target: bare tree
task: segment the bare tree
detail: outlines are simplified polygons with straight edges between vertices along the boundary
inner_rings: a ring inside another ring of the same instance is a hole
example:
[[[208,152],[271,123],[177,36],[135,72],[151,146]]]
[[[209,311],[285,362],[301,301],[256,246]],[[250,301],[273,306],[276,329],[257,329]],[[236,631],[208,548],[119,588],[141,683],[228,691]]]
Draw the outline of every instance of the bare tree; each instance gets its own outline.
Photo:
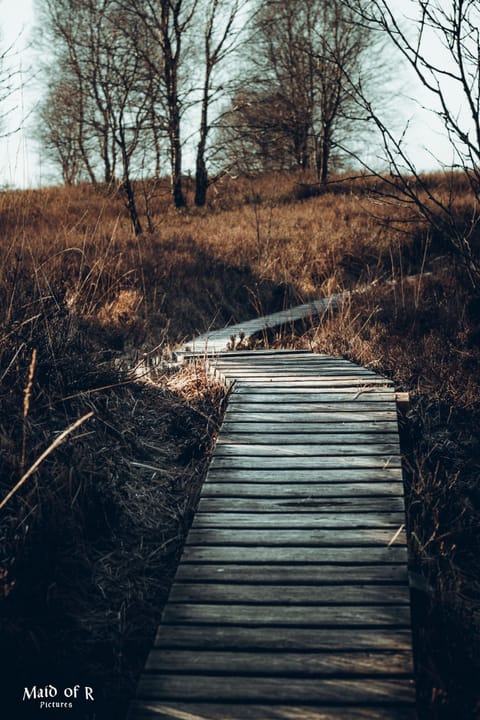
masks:
[[[270,127],[276,128],[278,135],[283,135],[290,146],[292,159],[298,168],[307,169],[310,164],[309,137],[313,121],[313,111],[315,99],[315,56],[311,31],[316,22],[317,4],[306,0],[296,0],[292,2],[285,0],[273,0],[262,6],[257,14],[255,26],[254,49],[254,64],[256,68],[255,84],[258,88],[260,104],[264,98],[272,109],[277,109],[276,116],[271,117]]]
[[[0,134],[4,129],[5,123],[9,110],[3,109],[7,100],[11,97],[15,90],[15,78],[17,73],[9,67],[9,56],[11,52],[11,48],[8,48],[0,52]],[[6,130],[4,134],[9,134]]]
[[[56,60],[62,69],[50,83],[47,96],[41,108],[40,118],[41,128],[40,135],[46,147],[60,163],[64,180],[70,182],[82,175],[83,168],[93,183],[97,181],[97,167],[103,168],[103,180],[108,184],[119,181],[125,194],[127,207],[135,233],[142,233],[142,228],[136,202],[133,181],[136,171],[144,162],[146,151],[151,151],[158,169],[159,137],[162,120],[158,117],[159,105],[154,93],[158,86],[145,59],[146,38],[143,27],[130,25],[130,16],[118,0],[44,0],[44,24],[50,39],[55,39]]]
[[[144,58],[149,67],[149,71],[152,77],[161,78],[168,132],[171,176],[171,188],[175,207],[180,208],[187,205],[183,189],[182,166],[182,141],[181,130],[183,106],[183,98],[180,86],[184,55],[184,44],[193,19],[198,0],[132,0],[123,4],[134,22],[138,22],[149,37],[149,47],[154,50],[144,53]],[[156,46],[161,52],[155,50]]]
[[[257,153],[264,158],[264,168],[315,169],[320,180],[326,182],[333,162],[338,166],[340,141],[358,136],[359,125],[352,111],[353,102],[350,88],[345,79],[345,72],[352,79],[366,83],[366,72],[372,52],[372,33],[365,24],[355,24],[351,22],[352,11],[337,0],[326,3],[319,0],[270,0],[259,5],[249,48],[251,58],[247,75],[234,98],[226,124],[226,134],[235,142],[235,129],[241,133],[240,145],[245,146],[246,136],[250,133],[250,145],[257,143]]]
[[[212,104],[223,90],[223,84],[218,84],[214,87],[214,76],[215,72],[229,54],[235,49],[239,33],[235,26],[235,22],[238,17],[240,4],[238,0],[227,2],[223,0],[212,0],[206,3],[206,16],[203,43],[203,61],[204,65],[200,113],[199,136],[196,155],[195,193],[195,205],[200,206],[205,205],[207,192],[209,183],[206,160],[207,141],[211,126],[209,114]]]
[[[5,139],[20,131],[25,119],[18,120],[18,104],[20,90],[28,83],[30,75],[30,69],[21,68],[19,61],[19,52],[17,49],[16,43],[22,39],[22,33],[8,46],[0,46],[0,141]],[[25,70],[27,75],[27,79],[25,79]],[[0,32],[0,42],[2,39]],[[0,167],[1,170],[5,169]]]
[[[381,173],[364,162],[370,171],[380,176],[390,189],[392,197],[407,203],[426,220],[430,227],[449,241],[452,248],[461,259],[473,286],[480,289],[480,263],[478,249],[479,239],[480,169],[480,7],[477,0],[453,0],[447,4],[439,0],[409,0],[410,19],[400,17],[387,0],[373,0],[353,7],[350,0],[342,1],[355,12],[357,21],[385,35],[400,53],[417,78],[422,88],[431,94],[433,111],[442,124],[454,158],[449,165],[443,164],[446,179],[451,181],[449,194],[436,190],[418,170],[405,142],[404,134],[397,135],[360,88],[352,86],[352,92],[380,133],[389,173]],[[472,200],[470,213],[457,211],[454,183],[461,172],[471,192]]]
[[[85,169],[85,163],[78,140],[81,133],[79,125],[78,97],[74,87],[67,82],[66,77],[58,81],[49,85],[39,107],[37,115],[37,135],[43,150],[54,165],[60,167],[63,182],[67,185],[73,185],[80,181],[84,175]]]
[[[45,73],[49,79],[49,92],[54,94],[63,122],[70,111],[71,125],[75,125],[77,130],[76,144],[87,174],[92,183],[97,183],[98,154],[103,166],[103,179],[107,182],[111,182],[113,177],[112,171],[111,142],[108,119],[101,97],[101,91],[98,86],[100,67],[97,15],[105,4],[102,0],[81,0],[76,3],[72,0],[43,0],[39,6],[41,13],[41,37],[40,44],[47,46],[50,58]],[[52,132],[48,141],[52,145],[55,137],[61,139],[61,134]],[[50,128],[56,119],[50,114]],[[63,97],[62,107],[58,106]],[[54,66],[57,72],[51,71]]]
[[[269,93],[245,88],[236,92],[231,101],[229,108],[224,112],[218,131],[217,145],[220,149],[220,166],[235,173],[246,174],[267,171],[284,171],[298,168],[298,159],[295,155],[292,139],[293,132],[290,126],[291,114],[282,94],[273,91]]]
[[[349,83],[345,82],[345,73],[354,85],[371,86],[370,61],[375,52],[375,39],[373,33],[363,25],[353,22],[352,11],[344,7],[338,0],[323,4],[320,11],[320,22],[309,31],[313,36],[313,50],[315,63],[313,80],[315,103],[312,133],[315,152],[315,165],[318,178],[324,185],[328,180],[333,150],[350,137],[359,133],[358,119],[354,111]],[[376,71],[377,82],[381,74],[377,66]]]

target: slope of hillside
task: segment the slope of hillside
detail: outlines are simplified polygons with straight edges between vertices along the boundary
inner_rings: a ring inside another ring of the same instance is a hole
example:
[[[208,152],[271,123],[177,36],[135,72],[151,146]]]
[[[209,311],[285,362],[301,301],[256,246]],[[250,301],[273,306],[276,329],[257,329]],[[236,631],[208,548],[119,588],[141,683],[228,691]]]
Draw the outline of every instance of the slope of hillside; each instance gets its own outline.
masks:
[[[0,194],[0,221],[3,251],[0,272],[0,484],[2,501],[47,449],[47,457],[0,510],[0,581],[2,666],[12,668],[7,686],[19,718],[18,694],[25,684],[52,680],[96,685],[96,719],[110,717],[114,697],[119,718],[131,693],[166,593],[219,419],[224,391],[208,381],[200,369],[176,371],[168,363],[173,346],[193,334],[343,290],[368,285],[371,290],[353,295],[336,311],[303,326],[287,329],[261,341],[284,346],[300,345],[351,359],[393,377],[399,389],[411,392],[411,406],[403,426],[409,501],[410,539],[413,561],[421,705],[424,718],[470,718],[479,712],[478,677],[479,500],[478,479],[480,400],[480,300],[443,238],[433,235],[405,207],[383,201],[374,182],[338,182],[321,191],[295,174],[221,180],[206,210],[172,211],[165,190],[152,205],[153,232],[134,238],[120,196],[86,186]],[[51,444],[90,412],[94,412],[55,449]],[[458,189],[458,208],[469,203],[467,189]],[[154,358],[155,373],[138,380]]]

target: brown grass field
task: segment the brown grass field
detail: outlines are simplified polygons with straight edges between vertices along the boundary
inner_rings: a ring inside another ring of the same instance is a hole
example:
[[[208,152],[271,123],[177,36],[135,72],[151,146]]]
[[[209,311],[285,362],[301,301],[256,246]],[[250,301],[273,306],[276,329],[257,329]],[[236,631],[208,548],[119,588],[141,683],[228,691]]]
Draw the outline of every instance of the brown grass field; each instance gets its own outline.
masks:
[[[95,720],[123,717],[161,613],[221,417],[224,392],[199,367],[177,370],[170,362],[172,348],[193,334],[344,290],[365,289],[348,297],[337,311],[258,341],[277,346],[301,346],[347,358],[393,378],[398,389],[411,392],[410,409],[401,422],[407,492],[407,513],[414,584],[413,599],[420,719],[480,719],[479,659],[480,621],[480,298],[445,242],[402,205],[382,198],[374,181],[338,181],[322,191],[293,174],[221,180],[211,191],[207,209],[176,212],[170,208],[167,187],[149,188],[150,233],[133,236],[121,197],[113,191],[86,186],[0,193],[1,260],[0,271],[0,597],[0,666],[15,713],[6,717],[21,717],[18,699],[25,685],[52,681],[95,686]],[[455,204],[460,217],[472,200],[460,183]],[[442,189],[442,177],[432,175],[428,181]],[[85,707],[80,717],[94,719]]]

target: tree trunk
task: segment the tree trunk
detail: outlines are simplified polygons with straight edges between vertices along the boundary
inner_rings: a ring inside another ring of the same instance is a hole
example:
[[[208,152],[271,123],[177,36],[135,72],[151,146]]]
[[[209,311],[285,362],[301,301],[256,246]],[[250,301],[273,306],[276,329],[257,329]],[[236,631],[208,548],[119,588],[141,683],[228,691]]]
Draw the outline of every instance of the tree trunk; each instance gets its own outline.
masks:
[[[134,189],[131,182],[128,169],[126,168],[122,187],[126,197],[126,204],[130,217],[135,235],[141,235],[143,231],[136,205]]]
[[[203,156],[199,158],[197,155],[195,185],[195,204],[197,207],[201,207],[205,206],[208,186],[208,176],[205,163]]]
[[[171,156],[172,178],[172,192],[175,208],[182,208],[186,206],[186,201],[183,190],[181,153],[181,144],[178,135],[179,126],[178,128],[173,134],[173,138],[171,135]]]
[[[320,151],[318,156],[317,171],[317,176],[322,185],[326,185],[328,180],[330,159],[331,145],[332,141],[330,124],[326,124],[323,129],[323,132],[320,144]]]
[[[205,159],[206,142],[209,128],[208,125],[208,108],[209,98],[210,76],[211,70],[210,59],[207,53],[206,64],[206,73],[204,83],[201,113],[200,130],[200,136],[197,149],[195,187],[195,206],[202,207],[206,204],[206,200],[208,185],[208,176]]]

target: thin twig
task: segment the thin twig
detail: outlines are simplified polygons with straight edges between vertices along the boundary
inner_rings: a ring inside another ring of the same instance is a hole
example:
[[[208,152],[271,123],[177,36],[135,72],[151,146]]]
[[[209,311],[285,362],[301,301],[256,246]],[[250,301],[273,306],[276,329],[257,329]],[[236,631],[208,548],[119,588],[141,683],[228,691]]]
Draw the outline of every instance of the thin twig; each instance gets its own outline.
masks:
[[[15,486],[0,503],[0,510],[2,510],[9,501],[23,485],[30,476],[37,470],[40,465],[58,446],[62,444],[65,439],[75,430],[94,415],[93,410],[76,421],[59,435],[37,459],[25,474],[21,477],[19,481]]]

